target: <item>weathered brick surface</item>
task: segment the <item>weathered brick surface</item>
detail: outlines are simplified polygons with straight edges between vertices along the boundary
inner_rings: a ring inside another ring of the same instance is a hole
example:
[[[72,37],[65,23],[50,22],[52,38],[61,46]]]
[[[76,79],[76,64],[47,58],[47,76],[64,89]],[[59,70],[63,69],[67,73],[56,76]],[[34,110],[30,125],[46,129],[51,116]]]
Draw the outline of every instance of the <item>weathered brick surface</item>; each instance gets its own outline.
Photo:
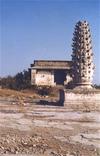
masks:
[[[70,93],[65,92],[65,99],[64,106],[70,109],[80,110],[89,111],[100,111],[100,93],[94,93],[86,94],[78,93],[76,94],[72,92]]]

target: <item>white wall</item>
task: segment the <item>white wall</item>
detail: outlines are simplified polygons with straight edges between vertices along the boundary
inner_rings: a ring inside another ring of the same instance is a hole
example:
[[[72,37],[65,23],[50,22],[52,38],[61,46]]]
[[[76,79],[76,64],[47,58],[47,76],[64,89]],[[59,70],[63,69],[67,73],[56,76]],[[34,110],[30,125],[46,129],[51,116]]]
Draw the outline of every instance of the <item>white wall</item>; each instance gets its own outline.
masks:
[[[35,84],[38,85],[45,85],[54,86],[55,85],[54,80],[54,73],[51,71],[37,71],[35,78]]]

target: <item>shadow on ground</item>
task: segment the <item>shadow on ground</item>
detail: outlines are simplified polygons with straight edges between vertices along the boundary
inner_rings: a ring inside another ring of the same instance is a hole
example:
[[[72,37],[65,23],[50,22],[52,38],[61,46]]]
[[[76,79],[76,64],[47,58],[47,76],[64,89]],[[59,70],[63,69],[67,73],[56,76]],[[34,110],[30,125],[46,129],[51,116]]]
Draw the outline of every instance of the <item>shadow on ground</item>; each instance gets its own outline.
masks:
[[[64,90],[62,89],[60,89],[59,92],[59,99],[58,100],[54,102],[55,101],[50,101],[46,99],[47,100],[41,100],[38,102],[36,103],[39,105],[46,105],[59,106],[64,106],[64,102],[65,98]]]

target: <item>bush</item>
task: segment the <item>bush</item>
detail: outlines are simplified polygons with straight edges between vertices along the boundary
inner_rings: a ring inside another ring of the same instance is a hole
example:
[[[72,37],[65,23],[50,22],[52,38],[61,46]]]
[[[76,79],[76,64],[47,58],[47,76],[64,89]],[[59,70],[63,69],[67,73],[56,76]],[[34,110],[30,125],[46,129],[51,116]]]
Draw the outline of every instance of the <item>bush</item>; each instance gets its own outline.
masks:
[[[23,72],[18,73],[14,76],[13,77],[11,76],[5,77],[7,78],[3,77],[5,78],[0,78],[0,86],[3,88],[7,88],[11,89],[20,90],[28,88],[31,86],[30,79],[31,75],[30,77],[30,71],[28,70],[29,71],[24,70]]]

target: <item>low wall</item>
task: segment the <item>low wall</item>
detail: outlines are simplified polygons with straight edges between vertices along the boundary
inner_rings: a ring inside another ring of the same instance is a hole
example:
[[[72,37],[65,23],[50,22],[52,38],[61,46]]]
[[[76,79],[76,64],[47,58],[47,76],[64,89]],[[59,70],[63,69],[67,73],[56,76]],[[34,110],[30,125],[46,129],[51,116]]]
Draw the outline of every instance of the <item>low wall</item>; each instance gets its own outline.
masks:
[[[65,95],[64,99],[65,98],[64,102],[64,106],[70,109],[78,110],[91,111],[100,111],[100,92],[98,93],[86,93],[88,94],[84,93],[80,93],[68,92],[65,90]]]

